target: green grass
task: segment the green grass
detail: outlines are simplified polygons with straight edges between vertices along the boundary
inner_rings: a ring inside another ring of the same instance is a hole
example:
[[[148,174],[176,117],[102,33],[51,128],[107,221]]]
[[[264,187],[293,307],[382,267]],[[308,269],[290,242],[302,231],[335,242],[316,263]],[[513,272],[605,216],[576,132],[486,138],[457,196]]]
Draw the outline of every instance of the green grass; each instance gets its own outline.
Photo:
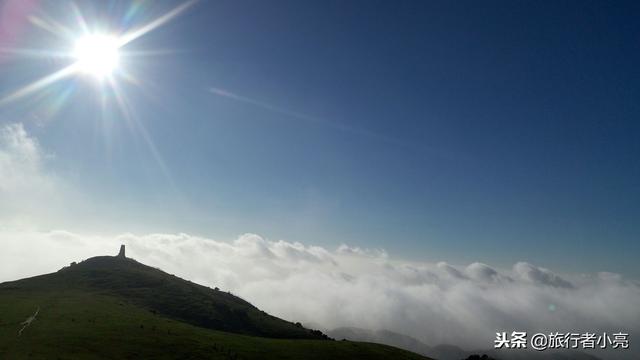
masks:
[[[57,273],[10,283],[0,284],[0,359],[375,359],[425,359],[418,355],[387,346],[367,343],[313,339],[289,339],[262,337],[226,332],[202,326],[173,315],[173,310],[161,311],[148,304],[146,297],[123,295],[120,290],[134,285],[144,293],[157,294],[155,290],[159,283],[145,283],[144,275],[138,282],[135,275],[126,272],[127,286],[113,284],[98,286],[86,284],[97,279],[82,271],[71,274],[69,269]],[[262,331],[275,331],[268,326],[288,328],[291,323],[266,315],[242,300],[221,292],[223,298],[244,309],[255,309],[266,323],[248,327]],[[170,277],[175,286],[186,286],[192,291],[215,291],[195,285],[167,274],[161,273],[150,272],[160,278]],[[40,311],[35,321],[19,336],[20,323],[33,314],[39,306]],[[171,289],[173,285],[163,284],[160,289]],[[208,306],[215,306],[216,300],[209,299]],[[110,281],[121,281],[123,277],[115,276]],[[98,279],[105,280],[108,269]],[[172,306],[182,297],[169,301]],[[92,265],[91,271],[98,270]]]
[[[190,282],[137,262],[131,259],[103,256],[89,259],[79,264],[64,268],[58,272],[0,285],[0,288],[11,286],[26,290],[32,289],[58,291],[73,289],[120,297],[138,306],[175,319],[206,328],[242,334],[278,338],[322,339],[320,334],[267,314],[246,301],[227,292],[212,289]]]

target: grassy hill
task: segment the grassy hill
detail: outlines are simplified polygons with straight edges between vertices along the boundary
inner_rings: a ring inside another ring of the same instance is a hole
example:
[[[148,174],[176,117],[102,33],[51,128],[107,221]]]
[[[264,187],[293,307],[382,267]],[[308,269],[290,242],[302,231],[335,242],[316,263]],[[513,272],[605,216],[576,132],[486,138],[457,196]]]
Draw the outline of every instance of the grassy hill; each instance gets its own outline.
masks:
[[[118,257],[96,257],[51,274],[0,284],[0,359],[250,359],[426,359],[418,355],[391,347],[376,344],[328,340],[320,333],[266,314],[247,302],[228,293],[198,285],[126,258]],[[38,310],[37,319],[18,336],[22,322]]]

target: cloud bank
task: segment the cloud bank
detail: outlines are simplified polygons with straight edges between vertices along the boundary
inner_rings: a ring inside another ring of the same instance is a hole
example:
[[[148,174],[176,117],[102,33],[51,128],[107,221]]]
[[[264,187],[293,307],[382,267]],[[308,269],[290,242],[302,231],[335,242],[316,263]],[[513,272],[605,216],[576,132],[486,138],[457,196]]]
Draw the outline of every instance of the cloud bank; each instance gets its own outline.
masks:
[[[65,186],[55,175],[47,171],[45,163],[49,155],[44,152],[36,139],[29,135],[21,123],[0,126],[0,228],[19,224],[23,226],[32,222],[36,219],[41,220],[55,214],[60,208],[63,198],[68,196]]]
[[[409,262],[394,258],[384,251],[354,248],[344,245],[334,250],[293,242],[268,240],[254,234],[246,234],[228,242],[181,234],[122,235],[110,237],[83,236],[63,231],[0,234],[4,250],[0,255],[1,280],[7,280],[56,270],[69,262],[101,254],[116,254],[120,242],[127,245],[128,256],[171,273],[212,287],[217,286],[242,297],[274,315],[327,329],[345,326],[353,326],[372,329],[388,329],[413,336],[429,344],[452,343],[467,348],[492,348],[496,331],[569,332],[625,331],[633,334],[640,330],[640,284],[616,274],[607,273],[563,276],[525,262],[519,262],[510,269],[498,269],[479,262],[460,267],[445,263]]]

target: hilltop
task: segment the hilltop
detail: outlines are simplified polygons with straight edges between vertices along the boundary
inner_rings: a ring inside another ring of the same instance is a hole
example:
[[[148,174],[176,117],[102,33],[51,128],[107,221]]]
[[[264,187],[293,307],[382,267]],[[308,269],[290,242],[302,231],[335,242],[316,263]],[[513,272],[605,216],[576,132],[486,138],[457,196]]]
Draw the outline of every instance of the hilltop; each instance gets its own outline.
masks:
[[[196,284],[125,257],[123,253],[119,256],[99,256],[71,265],[53,273],[0,284],[0,358],[20,359],[24,358],[93,359],[109,358],[202,359],[327,359],[426,359],[421,356],[385,345],[331,340],[320,332],[270,315],[235,295]],[[30,317],[35,318],[19,335],[23,322]]]

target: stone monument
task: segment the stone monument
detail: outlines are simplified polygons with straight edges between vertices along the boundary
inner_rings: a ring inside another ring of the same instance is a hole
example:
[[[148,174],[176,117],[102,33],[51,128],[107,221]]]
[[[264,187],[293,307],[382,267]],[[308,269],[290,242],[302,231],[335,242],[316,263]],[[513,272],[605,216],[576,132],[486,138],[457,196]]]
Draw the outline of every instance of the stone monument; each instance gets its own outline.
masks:
[[[117,256],[117,257],[121,258],[125,258],[126,257],[125,254],[125,245],[121,245],[120,250]]]

